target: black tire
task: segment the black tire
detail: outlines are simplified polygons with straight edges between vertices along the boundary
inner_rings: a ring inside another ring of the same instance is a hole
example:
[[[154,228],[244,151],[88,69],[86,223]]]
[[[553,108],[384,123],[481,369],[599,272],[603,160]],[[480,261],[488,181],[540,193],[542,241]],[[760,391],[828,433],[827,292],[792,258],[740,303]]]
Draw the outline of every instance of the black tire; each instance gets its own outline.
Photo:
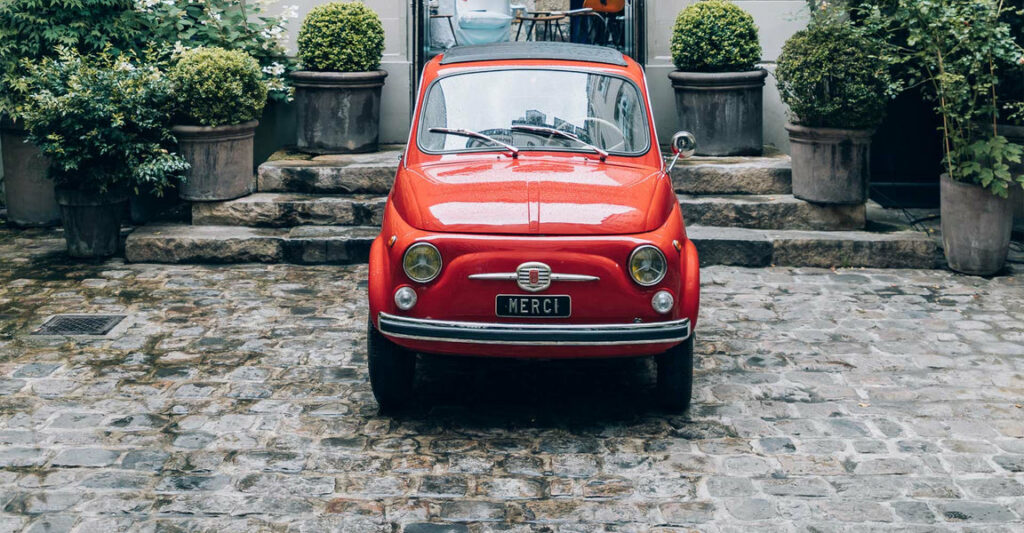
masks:
[[[659,401],[664,408],[674,412],[682,412],[688,409],[691,401],[693,376],[693,356],[694,338],[692,334],[689,339],[665,353],[658,355],[656,360],[657,366],[657,393]]]
[[[401,410],[409,404],[413,394],[416,360],[415,354],[390,341],[377,330],[372,321],[368,321],[367,332],[367,354],[369,374],[372,391],[383,412],[393,412]]]

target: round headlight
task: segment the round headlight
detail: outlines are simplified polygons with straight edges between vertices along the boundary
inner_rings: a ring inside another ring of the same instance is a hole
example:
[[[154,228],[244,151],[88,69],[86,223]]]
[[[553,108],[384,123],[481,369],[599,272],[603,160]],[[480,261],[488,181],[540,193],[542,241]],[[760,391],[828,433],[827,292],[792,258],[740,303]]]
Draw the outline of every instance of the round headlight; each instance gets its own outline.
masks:
[[[650,245],[642,245],[634,250],[631,255],[629,261],[629,268],[630,274],[634,281],[642,286],[652,286],[660,282],[665,276],[667,272],[667,261],[664,255],[657,247]]]
[[[442,261],[441,256],[436,247],[428,243],[422,242],[414,244],[407,249],[403,258],[403,267],[407,276],[414,281],[421,283],[426,283],[436,278],[440,273],[442,266]]]

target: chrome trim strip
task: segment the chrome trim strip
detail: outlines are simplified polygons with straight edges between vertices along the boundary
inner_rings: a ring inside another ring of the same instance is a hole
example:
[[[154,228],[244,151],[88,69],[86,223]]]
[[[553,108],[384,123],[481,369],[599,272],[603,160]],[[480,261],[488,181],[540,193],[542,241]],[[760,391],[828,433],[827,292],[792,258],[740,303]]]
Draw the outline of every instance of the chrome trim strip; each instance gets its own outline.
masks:
[[[468,276],[468,279],[475,280],[500,281],[517,281],[518,277],[517,273],[492,273],[472,274]],[[601,277],[588,275],[551,273],[550,277],[551,281],[582,282],[599,281]]]
[[[441,342],[535,346],[587,346],[660,344],[686,341],[692,334],[689,319],[683,319],[665,322],[612,324],[527,324],[468,322],[420,319],[396,316],[381,312],[378,316],[377,325],[382,334],[396,338]]]

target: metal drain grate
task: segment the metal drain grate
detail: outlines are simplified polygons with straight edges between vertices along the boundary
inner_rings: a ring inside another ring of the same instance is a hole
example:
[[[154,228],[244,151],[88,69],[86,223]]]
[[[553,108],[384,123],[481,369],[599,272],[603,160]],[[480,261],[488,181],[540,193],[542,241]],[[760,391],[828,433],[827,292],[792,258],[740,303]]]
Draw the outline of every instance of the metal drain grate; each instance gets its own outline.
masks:
[[[31,335],[79,335],[102,336],[108,333],[124,319],[125,315],[69,315],[56,315],[47,321]]]

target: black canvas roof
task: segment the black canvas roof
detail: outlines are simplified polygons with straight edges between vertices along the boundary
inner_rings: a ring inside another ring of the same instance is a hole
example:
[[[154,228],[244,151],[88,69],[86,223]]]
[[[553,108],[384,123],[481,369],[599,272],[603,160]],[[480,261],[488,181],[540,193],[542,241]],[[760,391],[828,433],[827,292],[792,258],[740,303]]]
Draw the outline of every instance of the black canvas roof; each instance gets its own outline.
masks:
[[[592,62],[622,66],[627,64],[622,53],[612,48],[590,45],[556,42],[504,42],[494,44],[463,46],[457,46],[445,52],[441,61],[441,65],[496,60],[560,60]]]

